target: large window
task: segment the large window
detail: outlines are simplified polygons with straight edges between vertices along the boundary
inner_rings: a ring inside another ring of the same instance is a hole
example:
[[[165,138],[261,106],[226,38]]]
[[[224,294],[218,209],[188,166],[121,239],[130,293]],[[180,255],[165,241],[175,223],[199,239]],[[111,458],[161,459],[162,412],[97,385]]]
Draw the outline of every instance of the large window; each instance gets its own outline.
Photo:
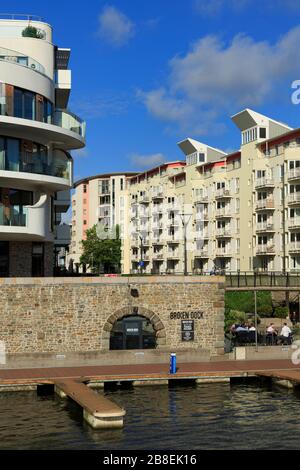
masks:
[[[0,277],[8,277],[9,275],[9,242],[5,241],[0,241]]]
[[[11,226],[26,226],[27,220],[26,221],[27,210],[26,206],[32,205],[33,201],[33,196],[32,192],[15,189],[7,188],[0,188],[0,225]]]
[[[52,155],[49,155],[47,147],[27,140],[2,137],[0,135],[0,170],[25,172],[30,173],[42,174],[64,178],[68,179],[70,175],[70,162],[66,154],[60,150],[55,150]]]
[[[111,331],[110,342],[110,350],[133,349],[156,349],[156,333],[150,320],[141,316],[127,316],[115,322]]]
[[[53,123],[53,105],[49,100],[40,95],[11,85],[1,84],[0,95],[1,100],[0,107],[0,114],[3,115],[10,116],[32,120],[35,120],[47,123]]]

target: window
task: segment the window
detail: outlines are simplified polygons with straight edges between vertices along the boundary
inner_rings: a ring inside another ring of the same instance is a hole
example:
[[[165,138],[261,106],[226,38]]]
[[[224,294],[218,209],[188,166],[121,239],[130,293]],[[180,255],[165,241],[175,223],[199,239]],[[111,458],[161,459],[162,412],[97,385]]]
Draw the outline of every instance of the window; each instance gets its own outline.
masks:
[[[33,242],[32,247],[32,276],[35,277],[40,277],[44,276],[44,245],[43,243],[39,243]]]
[[[83,223],[85,225],[87,225],[87,220],[84,220]]]
[[[120,190],[123,190],[124,188],[124,181],[122,177],[120,180]]]
[[[85,183],[83,186],[83,193],[86,193],[87,191],[87,186]]]
[[[0,241],[0,277],[8,277],[9,275],[9,242],[5,241]]]
[[[266,128],[261,127],[259,130],[259,137],[262,138],[266,138]]]

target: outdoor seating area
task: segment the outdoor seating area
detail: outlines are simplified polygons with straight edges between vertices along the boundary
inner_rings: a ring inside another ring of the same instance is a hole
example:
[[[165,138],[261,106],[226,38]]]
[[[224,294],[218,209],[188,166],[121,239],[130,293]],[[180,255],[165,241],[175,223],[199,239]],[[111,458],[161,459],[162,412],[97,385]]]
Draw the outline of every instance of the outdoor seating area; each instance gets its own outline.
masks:
[[[264,346],[285,345],[291,345],[293,341],[293,335],[291,334],[287,337],[281,337],[276,334],[263,333],[259,332],[257,334],[257,341],[258,345]],[[256,345],[256,338],[255,331],[239,331],[234,333],[233,333],[231,341],[232,341],[234,347],[244,345]]]

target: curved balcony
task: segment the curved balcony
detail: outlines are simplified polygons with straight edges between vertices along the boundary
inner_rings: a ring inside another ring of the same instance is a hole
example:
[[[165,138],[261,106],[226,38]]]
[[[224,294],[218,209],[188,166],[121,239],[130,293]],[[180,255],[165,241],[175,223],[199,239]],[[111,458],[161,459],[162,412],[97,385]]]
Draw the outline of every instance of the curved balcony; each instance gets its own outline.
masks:
[[[31,206],[22,206],[22,212],[17,211],[14,206],[9,206],[5,208],[5,214],[3,210],[0,214],[0,240],[44,241],[53,241],[53,234],[49,231],[50,209],[50,202],[49,197],[45,194],[43,194],[35,205]]]
[[[19,152],[19,155],[10,155],[2,156],[0,151],[0,177],[5,178],[12,187],[21,183],[24,188],[31,188],[33,185],[42,187],[47,186],[50,190],[58,191],[67,189],[72,186],[72,159],[67,156],[63,151],[57,150],[52,154],[39,153],[33,154]]]
[[[32,58],[16,51],[1,47],[0,48],[0,61],[10,62],[11,63],[16,64],[20,66],[30,68],[30,69],[40,73],[45,74],[45,68],[38,62]]]

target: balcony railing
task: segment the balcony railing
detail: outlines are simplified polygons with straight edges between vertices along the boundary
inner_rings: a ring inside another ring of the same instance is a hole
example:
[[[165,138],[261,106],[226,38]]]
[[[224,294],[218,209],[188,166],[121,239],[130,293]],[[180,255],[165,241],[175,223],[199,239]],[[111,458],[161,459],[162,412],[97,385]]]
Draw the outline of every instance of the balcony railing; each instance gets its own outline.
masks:
[[[0,47],[0,60],[3,61],[12,63],[29,68],[32,70],[45,74],[45,68],[38,62],[30,57],[16,51]]]
[[[152,209],[152,214],[155,215],[162,214],[163,212],[163,206],[154,205]]]
[[[77,116],[69,111],[65,110],[56,109],[54,113],[54,124],[70,131],[74,132],[78,134],[82,137],[85,138],[85,133],[86,123]]]
[[[209,234],[208,231],[204,231],[198,230],[200,231],[196,231],[195,237],[197,238],[195,239],[204,239],[209,238]]]
[[[232,217],[232,215],[229,209],[227,208],[223,208],[225,209],[217,209],[216,212],[216,217]]]
[[[166,258],[169,259],[180,259],[181,255],[182,254],[178,251],[169,251],[171,252],[167,252],[167,254]]]
[[[195,250],[194,253],[194,257],[197,258],[197,257],[200,258],[208,258],[210,256],[209,253],[208,249],[206,248],[204,248],[200,250]]]
[[[265,222],[259,222],[261,223],[257,223],[256,231],[266,231],[264,232],[270,231],[274,231],[274,225],[273,223]]]
[[[256,250],[257,255],[263,254],[261,255],[268,254],[275,254],[275,247],[274,245],[264,244],[259,244],[261,245],[257,245]]]
[[[148,195],[142,195],[144,196],[140,196],[139,201],[141,203],[148,204],[150,201],[150,199]]]
[[[230,190],[225,188],[220,188],[216,190],[215,194],[215,198],[231,197],[230,192]]]
[[[157,222],[153,222],[152,225],[152,229],[156,230],[164,228],[163,227],[163,222],[161,221]]]
[[[272,188],[274,187],[274,181],[272,179],[268,178],[257,178],[255,181],[255,188],[261,188],[265,187]]]
[[[230,228],[224,228],[226,227],[222,228],[216,229],[216,237],[231,237],[232,235],[232,230],[231,232]]]
[[[296,192],[288,194],[288,204],[299,204],[300,202],[300,192]]]
[[[27,207],[23,206],[17,206],[11,205],[6,206],[2,205],[0,207],[0,226],[6,226],[25,227],[27,224],[27,220],[28,212]]]
[[[300,251],[300,241],[294,241],[296,242],[291,242],[288,247],[288,250],[291,252],[295,252],[299,253]]]
[[[196,215],[196,219],[197,221],[202,220],[204,221],[209,219],[209,217],[208,212],[197,212]]]
[[[268,209],[272,210],[275,208],[274,204],[274,200],[270,198],[271,199],[267,199],[267,198],[265,199],[257,200],[256,205],[256,210],[264,210]]]
[[[180,243],[180,238],[179,240],[178,236],[172,235],[167,235],[166,237],[166,241],[169,243]]]
[[[155,244],[158,245],[162,245],[166,242],[165,241],[163,238],[157,237],[153,237],[152,240],[152,244],[155,245]]]
[[[225,248],[217,248],[216,252],[216,256],[219,257],[230,257],[232,256],[231,249],[229,248],[223,247]]]
[[[152,194],[152,199],[159,199],[164,198],[164,194],[163,190],[159,190],[157,191],[153,191]]]
[[[293,229],[300,228],[300,217],[296,217],[288,219],[288,227],[289,229]]]
[[[194,198],[195,205],[196,204],[207,204],[208,202],[208,196],[206,195],[196,195]]]
[[[297,179],[299,179],[300,177],[300,167],[296,167],[298,168],[290,169],[288,172],[288,180]]]
[[[63,154],[58,153],[54,154],[37,153],[24,155],[20,153],[19,160],[15,159],[13,155],[11,159],[9,154],[5,160],[0,161],[0,170],[9,171],[21,172],[44,175],[62,178],[70,180],[72,164],[70,160]]]

